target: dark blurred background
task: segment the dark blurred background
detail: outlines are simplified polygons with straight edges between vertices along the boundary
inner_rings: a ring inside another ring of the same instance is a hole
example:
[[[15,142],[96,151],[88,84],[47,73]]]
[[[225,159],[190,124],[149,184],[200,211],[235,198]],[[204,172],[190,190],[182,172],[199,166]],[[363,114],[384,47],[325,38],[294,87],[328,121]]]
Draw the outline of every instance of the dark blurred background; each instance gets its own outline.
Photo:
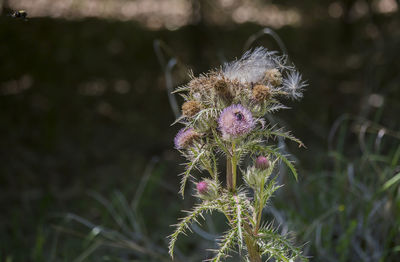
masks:
[[[173,230],[168,226],[181,216],[180,209],[189,209],[194,202],[189,192],[183,201],[178,195],[180,164],[183,160],[173,148],[172,140],[179,126],[170,126],[175,119],[168,100],[164,73],[154,48],[154,40],[160,40],[165,60],[175,58],[179,62],[171,74],[174,86],[186,83],[189,68],[197,75],[241,55],[247,39],[266,27],[275,30],[287,48],[289,56],[309,83],[304,99],[299,102],[287,101],[292,109],[277,113],[275,119],[306,143],[307,149],[299,149],[290,143],[281,145],[297,162],[300,178],[296,183],[283,169],[280,180],[285,184],[265,213],[265,220],[275,220],[285,232],[289,230],[297,233],[296,243],[304,245],[304,252],[314,261],[396,261],[400,256],[400,203],[399,196],[400,120],[400,4],[398,0],[278,1],[222,0],[37,0],[0,0],[0,232],[0,261],[168,261],[166,237]],[[224,231],[223,219],[216,216],[203,227],[194,227],[194,234],[178,243],[178,261],[200,261],[210,255],[204,249],[214,247],[213,235]],[[268,34],[258,39],[252,46],[262,45],[270,49],[280,50],[276,42]],[[9,16],[16,10],[25,10],[28,14],[27,19]]]

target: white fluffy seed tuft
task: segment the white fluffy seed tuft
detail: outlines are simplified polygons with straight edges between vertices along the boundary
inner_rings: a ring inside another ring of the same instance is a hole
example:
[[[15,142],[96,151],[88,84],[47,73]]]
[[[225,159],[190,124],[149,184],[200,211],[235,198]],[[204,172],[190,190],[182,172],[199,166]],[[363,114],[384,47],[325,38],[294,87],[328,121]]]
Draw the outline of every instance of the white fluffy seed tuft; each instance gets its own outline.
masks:
[[[240,59],[229,63],[224,64],[223,69],[223,73],[225,77],[230,80],[236,80],[244,84],[247,83],[256,83],[261,81],[264,77],[267,70],[274,68],[278,66],[276,62],[276,52],[272,51],[267,51],[265,48],[259,47],[255,49],[247,51]]]
[[[307,83],[306,82],[302,80],[302,77],[300,73],[296,71],[292,71],[288,73],[288,75],[284,78],[283,83],[283,88],[291,97],[292,98],[297,100],[303,97],[303,93],[304,89],[307,85]]]

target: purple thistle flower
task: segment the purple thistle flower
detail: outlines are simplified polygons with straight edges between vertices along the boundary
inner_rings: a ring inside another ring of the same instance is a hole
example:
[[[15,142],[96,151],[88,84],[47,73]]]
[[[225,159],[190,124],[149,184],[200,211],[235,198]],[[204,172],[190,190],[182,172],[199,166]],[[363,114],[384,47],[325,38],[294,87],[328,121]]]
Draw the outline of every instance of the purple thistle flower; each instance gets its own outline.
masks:
[[[269,168],[270,164],[270,163],[267,157],[263,156],[259,156],[256,160],[255,166],[259,169],[264,170],[268,168]]]
[[[187,147],[191,145],[195,139],[199,138],[199,134],[192,128],[187,129],[183,128],[177,133],[177,134],[174,139],[174,143],[176,148],[178,149],[182,149]]]
[[[203,194],[207,193],[208,189],[208,185],[206,181],[202,181],[198,183],[197,183],[196,187],[199,194],[203,195]]]
[[[235,105],[232,105],[224,109],[221,114],[218,121],[219,125],[219,128],[222,133],[224,139],[236,138],[242,135],[246,134],[253,129],[255,123],[252,115],[250,111],[239,104]]]

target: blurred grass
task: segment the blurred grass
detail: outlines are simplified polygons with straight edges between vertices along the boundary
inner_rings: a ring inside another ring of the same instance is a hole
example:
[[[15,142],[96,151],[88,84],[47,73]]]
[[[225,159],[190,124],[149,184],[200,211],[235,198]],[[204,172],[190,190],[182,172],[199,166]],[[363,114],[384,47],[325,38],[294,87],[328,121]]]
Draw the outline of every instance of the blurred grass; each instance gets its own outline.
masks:
[[[180,209],[191,206],[190,199],[181,201],[176,193],[178,189],[179,157],[172,149],[172,139],[178,127],[169,127],[174,119],[169,107],[161,71],[154,53],[152,43],[154,39],[161,39],[197,74],[241,54],[245,39],[262,28],[254,24],[226,27],[207,25],[187,26],[175,31],[150,31],[135,23],[96,19],[69,21],[61,19],[35,18],[26,22],[0,17],[0,34],[5,41],[0,41],[0,154],[2,161],[0,170],[0,261],[157,261],[152,257],[106,243],[97,232],[67,218],[66,213],[76,214],[97,225],[121,232],[136,243],[135,229],[123,230],[106,207],[86,194],[93,191],[107,199],[112,206],[118,205],[122,195],[128,202],[134,198],[147,165],[155,155],[160,158],[142,195],[137,221],[151,243],[139,242],[144,245],[156,244],[162,248]],[[285,43],[291,57],[310,84],[303,102],[291,104],[295,109],[278,114],[281,121],[306,143],[307,150],[288,145],[287,149],[299,159],[300,181],[297,185],[282,172],[285,187],[278,194],[273,205],[265,214],[282,224],[282,230],[291,229],[298,232],[298,242],[310,242],[304,248],[314,261],[396,261],[400,251],[399,228],[399,184],[397,180],[400,153],[399,139],[385,133],[378,149],[374,145],[381,126],[396,133],[399,128],[399,55],[398,19],[386,16],[373,17],[381,35],[373,39],[366,33],[371,21],[365,20],[348,23],[325,18],[298,28],[284,27],[277,32]],[[213,244],[198,237],[185,239],[179,246],[185,259],[197,261],[206,256],[198,251]],[[329,135],[337,120],[345,114],[350,116],[339,123],[332,140]],[[373,94],[384,99],[383,105],[376,107],[370,102]],[[279,48],[267,38],[257,42],[273,49]],[[175,71],[174,78],[177,84],[184,82],[183,72]],[[217,217],[215,228],[220,232],[224,222]],[[127,214],[119,210],[118,214],[128,223]],[[360,132],[365,124],[371,122],[365,132]]]
[[[335,169],[317,170],[306,176],[299,185],[294,185],[294,194],[289,191],[288,196],[296,199],[295,205],[291,204],[291,210],[288,214],[288,222],[293,224],[293,228],[304,228],[298,236],[304,241],[310,241],[307,251],[320,261],[396,261],[399,255],[396,246],[400,243],[399,234],[400,223],[398,218],[400,210],[399,183],[392,188],[385,186],[394,176],[399,168],[397,152],[400,146],[399,138],[384,137],[380,143],[381,151],[373,143],[377,138],[377,133],[372,133],[363,137],[362,129],[358,130],[360,120],[346,119],[338,131],[334,146],[327,157],[327,161],[332,162]],[[361,139],[360,144],[347,143],[353,136]],[[356,151],[355,149],[362,149],[357,153],[350,156],[349,152]],[[367,146],[363,148],[363,142],[367,142]],[[375,125],[371,122],[370,127]],[[301,192],[305,190],[307,194]]]

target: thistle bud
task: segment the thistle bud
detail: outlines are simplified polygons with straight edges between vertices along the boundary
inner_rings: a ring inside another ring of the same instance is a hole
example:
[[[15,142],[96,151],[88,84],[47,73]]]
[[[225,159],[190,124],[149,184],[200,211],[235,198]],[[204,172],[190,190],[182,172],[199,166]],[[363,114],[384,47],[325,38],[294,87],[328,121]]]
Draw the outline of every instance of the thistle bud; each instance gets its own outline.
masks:
[[[270,88],[268,86],[262,85],[255,85],[253,89],[253,97],[256,101],[260,102],[263,101],[268,100],[271,96]]]
[[[212,200],[217,198],[218,197],[218,193],[220,186],[219,184],[212,180],[208,179],[203,179],[203,180],[199,182],[196,184],[197,194],[196,193],[197,197],[198,197],[205,200]]]
[[[199,102],[195,101],[186,101],[182,106],[182,112],[184,116],[191,117],[195,115],[201,110],[201,106]]]
[[[265,170],[269,168],[270,167],[270,163],[267,157],[263,156],[259,156],[256,160],[256,161],[255,165],[257,169]]]
[[[202,181],[198,183],[197,183],[196,187],[199,194],[202,195],[206,194],[208,190],[208,186],[209,187],[207,182],[206,181]]]
[[[265,76],[265,80],[271,84],[271,85],[276,86],[280,86],[282,83],[282,75],[279,71],[278,69],[274,68],[266,71]]]

